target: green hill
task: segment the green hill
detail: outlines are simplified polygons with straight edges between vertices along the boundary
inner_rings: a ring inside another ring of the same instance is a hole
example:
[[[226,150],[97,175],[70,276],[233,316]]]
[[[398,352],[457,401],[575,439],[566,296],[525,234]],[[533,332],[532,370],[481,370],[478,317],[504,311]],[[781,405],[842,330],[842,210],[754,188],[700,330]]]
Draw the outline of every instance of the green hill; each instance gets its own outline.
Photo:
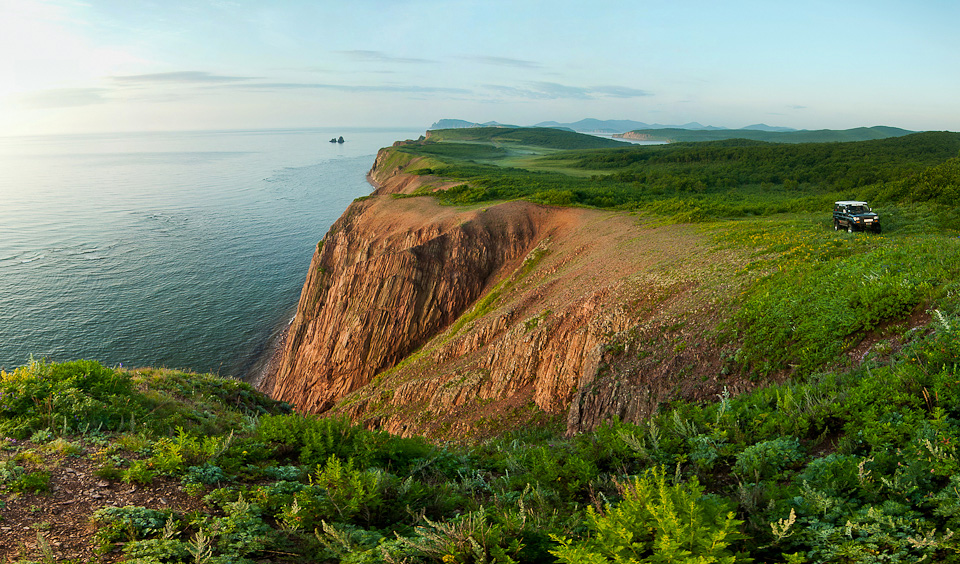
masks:
[[[634,145],[600,148],[559,150],[578,144],[597,145],[609,140],[547,129],[522,130],[446,130],[420,144],[403,145],[395,150],[431,158],[417,172],[462,181],[463,185],[434,195],[446,203],[462,203],[521,198],[543,203],[628,209],[681,216],[689,220],[741,217],[828,209],[833,200],[861,199],[883,204],[917,200],[904,191],[917,182],[913,179],[928,168],[940,166],[960,154],[960,133],[928,132],[874,140],[839,143],[809,143],[777,144],[740,139],[648,146]],[[960,227],[952,206],[942,197],[934,203],[950,207],[937,216],[938,225]]]
[[[744,139],[777,143],[810,143],[862,141],[907,135],[914,132],[894,127],[876,126],[874,127],[863,127],[844,130],[828,130],[768,131],[749,129],[723,130],[659,129],[647,129],[635,130],[622,135],[622,137],[665,142],[692,142],[715,141],[729,139]]]
[[[618,147],[626,146],[624,142],[553,128],[520,128],[476,127],[457,129],[431,130],[427,138],[428,142],[480,142],[510,146],[529,146],[550,149],[562,149],[564,150]]]

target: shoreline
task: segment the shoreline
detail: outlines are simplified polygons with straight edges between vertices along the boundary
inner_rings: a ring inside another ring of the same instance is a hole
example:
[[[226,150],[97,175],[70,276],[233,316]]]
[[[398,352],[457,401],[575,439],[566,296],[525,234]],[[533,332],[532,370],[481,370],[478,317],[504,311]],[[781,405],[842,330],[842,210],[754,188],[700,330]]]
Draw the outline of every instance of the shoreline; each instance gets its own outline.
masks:
[[[269,337],[265,353],[258,359],[254,366],[243,379],[252,385],[257,390],[273,398],[272,391],[286,347],[290,329],[297,314],[299,301],[293,308],[289,319],[280,330],[275,332]],[[372,165],[365,175],[365,179],[372,189],[370,194],[374,194],[381,186],[373,176],[376,166],[376,154]],[[346,212],[350,204],[348,204],[341,214]]]
[[[269,338],[266,350],[257,361],[254,366],[243,380],[249,383],[257,390],[270,396],[270,390],[275,380],[282,359],[290,328],[294,319],[292,315],[280,330],[274,332]]]

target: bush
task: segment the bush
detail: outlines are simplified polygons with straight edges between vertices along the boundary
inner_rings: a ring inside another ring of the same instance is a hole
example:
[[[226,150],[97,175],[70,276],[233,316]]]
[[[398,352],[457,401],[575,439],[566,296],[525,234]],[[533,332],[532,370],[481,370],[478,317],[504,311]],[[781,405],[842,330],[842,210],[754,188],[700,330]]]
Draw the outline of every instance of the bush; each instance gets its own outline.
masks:
[[[739,454],[733,467],[734,472],[748,478],[763,479],[772,477],[801,460],[803,456],[799,441],[794,437],[780,437],[775,439],[761,442],[746,448]]]
[[[102,549],[107,549],[112,543],[123,540],[128,541],[143,539],[162,533],[168,521],[175,520],[172,511],[163,511],[134,506],[127,506],[122,508],[114,507],[107,507],[96,511],[92,517],[98,528],[96,535]]]
[[[44,429],[63,431],[97,428],[116,429],[123,419],[123,404],[117,399],[132,394],[132,385],[128,375],[111,370],[93,361],[80,360],[72,362],[53,364],[37,361],[16,369],[13,373],[0,372],[0,395],[3,399],[3,404],[0,408],[0,433],[22,439]]]
[[[50,491],[50,485],[51,473],[46,470],[38,470],[21,475],[9,485],[10,490],[18,492],[28,492],[36,494]]]
[[[635,562],[663,562],[696,564],[706,562],[729,563],[750,561],[742,555],[732,552],[732,544],[744,538],[737,529],[743,523],[735,518],[730,504],[716,497],[705,495],[696,478],[685,484],[668,484],[663,467],[654,467],[624,487],[623,500],[615,506],[608,503],[602,515],[589,506],[587,510],[587,526],[591,534],[587,539],[577,540],[553,536],[560,546],[551,552],[562,562],[573,564],[612,562],[625,564]]]

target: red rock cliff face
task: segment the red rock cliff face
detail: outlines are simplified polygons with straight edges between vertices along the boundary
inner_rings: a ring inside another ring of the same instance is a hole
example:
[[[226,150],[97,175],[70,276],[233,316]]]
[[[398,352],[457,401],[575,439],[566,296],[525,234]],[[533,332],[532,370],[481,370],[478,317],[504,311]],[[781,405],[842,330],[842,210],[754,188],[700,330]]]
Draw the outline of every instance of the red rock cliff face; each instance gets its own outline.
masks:
[[[492,283],[504,268],[524,255],[540,236],[541,212],[515,209],[527,204],[504,205],[491,210],[462,211],[438,206],[430,198],[394,199],[388,193],[401,192],[416,183],[416,177],[406,176],[385,184],[373,197],[353,203],[332,227],[314,255],[273,390],[274,397],[291,402],[301,410],[313,412],[327,411],[337,399],[367,384],[375,374],[391,367],[456,319]]]
[[[426,184],[443,187],[439,180],[403,174],[403,164],[385,165],[390,152],[381,152],[371,176],[380,185],[372,197],[353,203],[331,229],[315,253],[271,394],[307,412],[335,411],[397,433],[466,434],[482,427],[515,426],[545,414],[565,419],[569,433],[586,430],[613,416],[638,420],[673,396],[706,397],[733,383],[720,380],[722,347],[705,341],[701,335],[722,305],[723,284],[704,283],[726,274],[718,264],[736,262],[708,254],[700,236],[688,226],[643,226],[628,214],[512,202],[471,209],[438,206],[431,197],[395,198],[391,194],[408,193]]]

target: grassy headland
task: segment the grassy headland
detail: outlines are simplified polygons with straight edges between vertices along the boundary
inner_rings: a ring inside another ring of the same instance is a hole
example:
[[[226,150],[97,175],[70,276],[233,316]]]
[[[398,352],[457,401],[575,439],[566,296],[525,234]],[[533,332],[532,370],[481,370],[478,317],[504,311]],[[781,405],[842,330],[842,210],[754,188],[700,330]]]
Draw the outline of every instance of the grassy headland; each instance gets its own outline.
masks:
[[[114,370],[86,361],[62,364],[34,363],[0,377],[0,476],[6,496],[0,515],[17,526],[22,555],[45,561],[89,561],[88,557],[54,555],[60,520],[37,507],[56,494],[67,468],[89,465],[96,480],[148,489],[163,484],[202,507],[153,501],[90,512],[95,531],[86,540],[105,559],[132,562],[431,562],[440,563],[587,562],[948,562],[960,560],[960,371],[960,243],[955,203],[960,187],[960,135],[929,133],[861,143],[786,146],[745,141],[586,150],[550,133],[509,130],[489,134],[474,132],[438,132],[421,145],[403,145],[393,150],[429,158],[421,173],[462,180],[462,187],[431,196],[452,204],[521,197],[547,203],[631,209],[667,221],[699,221],[718,247],[733,246],[752,254],[742,270],[746,281],[713,339],[738,344],[723,370],[738,370],[766,386],[734,398],[725,393],[708,403],[674,402],[643,423],[611,422],[592,433],[564,438],[559,422],[543,414],[543,425],[472,442],[432,442],[353,427],[344,420],[303,417],[253,391],[245,384],[178,372]],[[830,202],[839,199],[868,199],[882,214],[885,235],[834,233],[829,220]],[[609,352],[626,360],[645,351],[612,344]]]
[[[839,199],[864,199],[895,214],[909,213],[918,207],[936,227],[960,228],[960,221],[955,212],[957,178],[960,173],[960,134],[948,132],[927,132],[886,139],[844,143],[777,144],[739,139],[712,142],[594,149],[580,149],[569,137],[589,137],[568,132],[537,128],[526,138],[520,134],[526,130],[478,129],[436,131],[424,143],[400,146],[397,151],[430,157],[418,172],[463,181],[463,185],[436,195],[442,201],[456,204],[520,198],[554,205],[582,205],[643,211],[661,215],[674,215],[678,221],[699,221],[712,218],[738,218],[798,212],[823,212]],[[513,139],[532,139],[527,145]],[[592,137],[600,144],[609,140]]]

